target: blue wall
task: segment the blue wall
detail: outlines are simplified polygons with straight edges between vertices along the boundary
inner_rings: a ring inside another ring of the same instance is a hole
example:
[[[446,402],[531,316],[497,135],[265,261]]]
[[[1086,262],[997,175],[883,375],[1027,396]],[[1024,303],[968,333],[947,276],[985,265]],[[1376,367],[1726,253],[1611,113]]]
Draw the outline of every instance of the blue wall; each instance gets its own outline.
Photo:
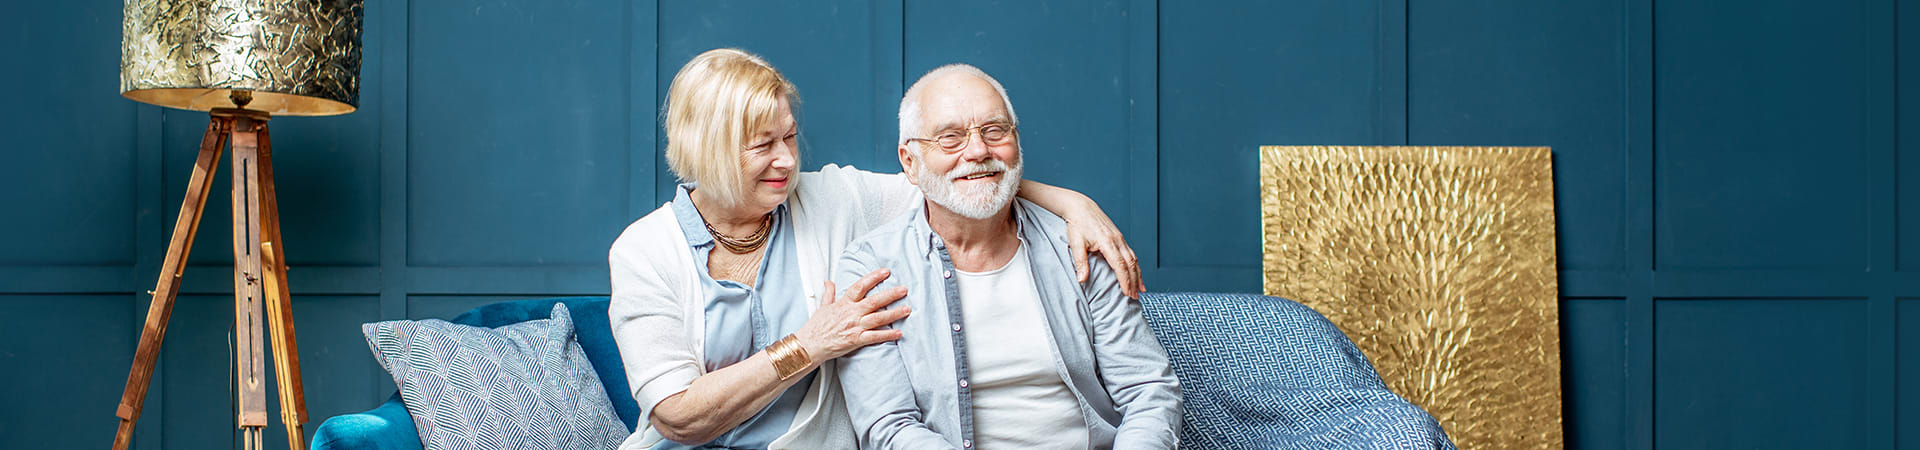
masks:
[[[1898,176],[1920,160],[1899,130],[1920,128],[1920,115],[1899,115],[1916,98],[1917,33],[1896,32],[1920,17],[1890,0],[1716,2],[1703,0],[1159,2],[1155,0],[999,2],[962,6],[937,2],[708,2],[641,0],[388,0],[367,6],[361,110],[348,116],[275,120],[280,189],[311,423],[381,402],[393,386],[369,355],[355,325],[382,319],[444,317],[496,300],[606,292],[605,247],[624,225],[668,198],[656,113],[673,70],[702,49],[738,45],[767,56],[800,86],[807,166],[836,162],[893,171],[894,110],[904,82],[944,62],[969,61],[1002,78],[1023,114],[1031,177],[1080,190],[1100,201],[1135,244],[1153,290],[1258,291],[1257,145],[1269,144],[1547,145],[1555,148],[1568,441],[1576,448],[1920,448],[1920,260],[1920,184]],[[0,448],[105,447],[151,288],[207,115],[140,105],[117,96],[120,1],[17,3],[0,16],[0,85],[11,88],[0,116],[8,173],[0,182]],[[225,187],[216,188],[137,435],[139,448],[211,448],[230,443],[226,349],[230,259]]]

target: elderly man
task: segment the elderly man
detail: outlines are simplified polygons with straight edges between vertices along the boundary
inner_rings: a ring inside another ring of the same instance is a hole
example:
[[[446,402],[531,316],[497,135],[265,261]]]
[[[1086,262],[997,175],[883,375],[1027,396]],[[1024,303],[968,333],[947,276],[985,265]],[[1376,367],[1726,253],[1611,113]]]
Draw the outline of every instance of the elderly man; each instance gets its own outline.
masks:
[[[908,90],[901,103],[898,153],[903,168],[927,197],[923,206],[856,241],[842,256],[833,280],[845,286],[874,269],[889,268],[893,276],[874,291],[903,286],[911,315],[893,325],[905,333],[902,339],[867,347],[841,359],[842,384],[852,422],[863,448],[1173,448],[1182,418],[1181,392],[1164,351],[1144,322],[1138,304],[1123,297],[1112,268],[1096,260],[1085,283],[1076,280],[1062,219],[1025,201],[1014,202],[1022,166],[1016,115],[1000,83],[970,65],[951,65],[929,72]]]

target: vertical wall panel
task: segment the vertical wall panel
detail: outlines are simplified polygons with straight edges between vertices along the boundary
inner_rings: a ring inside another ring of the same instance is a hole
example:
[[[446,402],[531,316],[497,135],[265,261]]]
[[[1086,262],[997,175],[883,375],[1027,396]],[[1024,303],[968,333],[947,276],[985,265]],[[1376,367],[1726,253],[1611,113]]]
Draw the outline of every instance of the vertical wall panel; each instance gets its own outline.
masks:
[[[5,398],[7,405],[0,409],[0,445],[9,448],[82,448],[103,446],[111,440],[111,431],[117,422],[113,415],[127,378],[127,365],[132,359],[137,334],[128,295],[0,295],[0,369],[0,398]]]
[[[1897,332],[1895,345],[1896,401],[1898,405],[1894,415],[1898,420],[1895,426],[1896,446],[1901,449],[1920,449],[1920,299],[1907,298],[1897,300]]]
[[[1561,303],[1563,417],[1567,447],[1579,449],[1613,449],[1626,448],[1625,421],[1627,417],[1625,372],[1626,342],[1626,307],[1624,299],[1565,299]]]
[[[875,147],[892,143],[873,141],[876,127],[891,127],[895,122],[892,116],[877,117],[870,106],[881,89],[867,75],[877,70],[872,53],[874,25],[871,9],[859,4],[838,5],[807,2],[776,3],[770,2],[725,1],[721,2],[663,2],[660,7],[657,96],[663,107],[672,78],[689,59],[707,50],[725,47],[741,48],[764,57],[792,81],[800,93],[801,103],[796,113],[800,124],[802,145],[801,168],[812,171],[829,162],[878,171],[897,171],[897,163],[875,159]],[[656,183],[658,203],[672,199],[671,188],[678,182],[667,169],[663,152],[656,155],[662,174]],[[657,148],[665,149],[665,132],[661,132]],[[657,122],[633,126],[660,126]]]
[[[1868,0],[1801,2],[1766,0],[1732,5],[1708,1],[1664,1],[1655,3],[1655,26],[1656,262],[1659,269],[1817,269],[1862,270],[1867,266],[1869,122],[1892,119],[1871,114]]]
[[[148,408],[143,415],[148,417],[164,415],[166,424],[161,443],[163,448],[237,448],[233,386],[235,361],[231,355],[230,333],[234,322],[233,297],[223,295],[182,295],[177,299],[156,369],[160,382],[149,388],[165,396],[163,408]]]
[[[1023,177],[1080,191],[1092,197],[1125,232],[1129,225],[1121,219],[1131,216],[1126,197],[1133,174],[1126,157],[1130,142],[1129,127],[1128,37],[1130,33],[1126,1],[1083,2],[1011,2],[982,7],[956,8],[945,2],[909,2],[905,5],[904,80],[909,85],[934,68],[950,63],[969,63],[995,77],[1007,90],[1021,121],[1019,133],[1025,165]]]
[[[11,62],[1,80],[9,89],[5,108],[0,108],[0,135],[5,135],[6,176],[0,178],[0,205],[5,205],[7,218],[0,225],[0,265],[84,265],[129,264],[134,259],[135,103],[118,96],[121,1],[92,0],[81,2],[33,2],[10,5],[0,20],[8,44],[0,47],[0,58]]]
[[[666,190],[657,188],[660,179],[669,177],[660,156],[658,143],[661,132],[659,113],[662,109],[656,87],[661,85],[659,63],[659,7],[658,0],[627,2],[628,40],[628,102],[626,126],[628,135],[628,178],[627,219],[636,219],[660,205],[655,195]]]
[[[417,266],[464,266],[553,264],[604,265],[606,247],[626,223],[628,157],[627,134],[628,45],[623,1],[581,0],[531,3],[515,2],[479,4],[442,0],[412,2],[408,121],[408,263]]]
[[[1901,271],[1908,271],[1920,263],[1920,32],[1897,32],[1896,74],[1897,107],[1896,198],[1897,226],[1895,240],[1897,244],[1896,265]],[[1897,8],[1897,29],[1909,24],[1920,25],[1920,7]]]
[[[1373,1],[1324,1],[1220,4],[1208,3],[1167,3],[1160,5],[1159,166],[1159,261],[1143,262],[1149,266],[1256,267],[1260,264],[1257,155],[1259,145],[1375,145],[1381,73],[1380,5]],[[1201,287],[1205,290],[1256,291],[1258,279],[1249,279],[1242,285]]]
[[[363,102],[358,111],[349,115],[330,117],[288,117],[275,119],[272,124],[276,187],[287,258],[292,265],[378,266],[379,118],[381,113],[377,104]],[[378,77],[363,77],[361,87],[362,99],[380,98]],[[363,70],[378,70],[377,63],[363,63]]]
[[[1626,107],[1624,3],[1618,0],[1592,0],[1552,3],[1519,0],[1494,2],[1460,1],[1410,3],[1408,31],[1408,130],[1410,144],[1423,145],[1551,146],[1553,150],[1559,252],[1561,269],[1622,271],[1626,266]]]
[[[1655,446],[1665,448],[1862,448],[1868,443],[1868,420],[1874,397],[1885,394],[1869,389],[1868,359],[1867,302],[1855,299],[1763,300],[1657,300],[1655,306]]]

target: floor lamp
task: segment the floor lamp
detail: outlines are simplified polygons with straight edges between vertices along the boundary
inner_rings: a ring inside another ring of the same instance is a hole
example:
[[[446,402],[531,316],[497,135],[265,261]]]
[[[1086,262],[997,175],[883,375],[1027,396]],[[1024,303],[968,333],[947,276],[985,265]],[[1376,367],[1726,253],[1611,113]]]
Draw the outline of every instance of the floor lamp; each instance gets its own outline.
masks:
[[[161,106],[209,112],[210,119],[164,259],[122,398],[115,413],[120,418],[113,449],[128,448],[149,386],[185,265],[223,148],[232,146],[235,291],[236,422],[248,450],[263,447],[262,434],[267,426],[263,326],[270,337],[282,422],[287,428],[290,449],[305,449],[302,425],[306,419],[274,184],[271,146],[266,123],[274,116],[318,116],[351,113],[357,107],[362,11],[361,0],[303,0],[276,2],[237,0],[125,0],[120,91],[129,99]]]

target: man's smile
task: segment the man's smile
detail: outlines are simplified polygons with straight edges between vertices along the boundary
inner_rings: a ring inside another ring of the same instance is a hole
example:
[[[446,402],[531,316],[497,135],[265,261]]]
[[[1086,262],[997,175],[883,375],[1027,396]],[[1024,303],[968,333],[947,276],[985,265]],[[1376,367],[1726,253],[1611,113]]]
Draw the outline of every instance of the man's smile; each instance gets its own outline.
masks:
[[[978,172],[955,179],[959,181],[966,181],[977,180],[997,176],[1003,172],[998,171],[987,171],[983,172]]]

